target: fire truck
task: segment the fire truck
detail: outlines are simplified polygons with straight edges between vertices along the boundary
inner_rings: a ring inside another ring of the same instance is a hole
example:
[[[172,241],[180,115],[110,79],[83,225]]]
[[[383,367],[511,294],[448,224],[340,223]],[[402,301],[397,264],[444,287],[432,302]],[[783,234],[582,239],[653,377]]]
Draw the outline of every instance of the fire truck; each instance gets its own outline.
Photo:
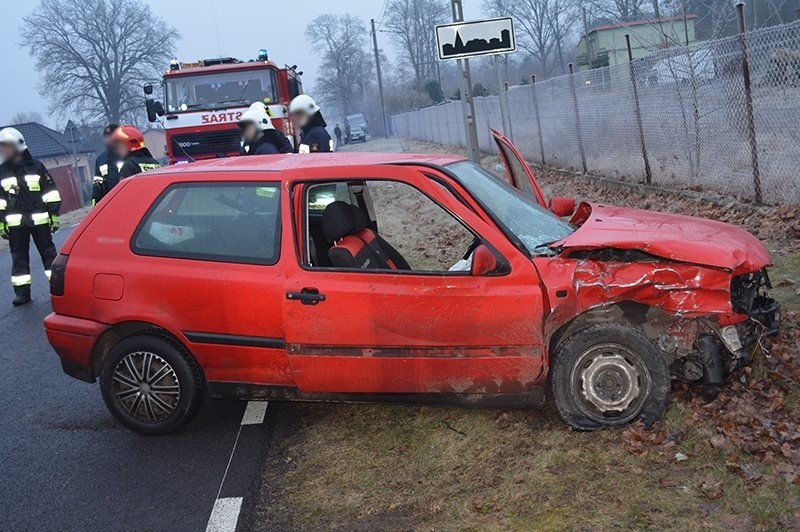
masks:
[[[279,67],[267,57],[266,51],[261,50],[257,60],[243,61],[232,58],[207,59],[192,63],[183,63],[173,60],[162,78],[163,102],[152,98],[154,89],[151,83],[143,85],[149,122],[159,122],[166,131],[167,149],[171,164],[179,164],[204,159],[234,156],[240,153],[241,140],[237,125],[242,113],[254,102],[264,102],[275,126],[286,134],[292,143],[296,141],[287,112],[290,101],[302,92],[301,74],[295,66]]]

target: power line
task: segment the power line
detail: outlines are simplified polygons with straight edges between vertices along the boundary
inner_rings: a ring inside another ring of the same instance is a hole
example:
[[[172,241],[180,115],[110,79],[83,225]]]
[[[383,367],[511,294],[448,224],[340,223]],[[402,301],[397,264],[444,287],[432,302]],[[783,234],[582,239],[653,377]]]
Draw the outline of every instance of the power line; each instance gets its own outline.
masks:
[[[388,5],[389,0],[385,0],[381,12],[377,25],[378,28],[380,28],[383,22],[383,20],[386,14],[386,12]]]

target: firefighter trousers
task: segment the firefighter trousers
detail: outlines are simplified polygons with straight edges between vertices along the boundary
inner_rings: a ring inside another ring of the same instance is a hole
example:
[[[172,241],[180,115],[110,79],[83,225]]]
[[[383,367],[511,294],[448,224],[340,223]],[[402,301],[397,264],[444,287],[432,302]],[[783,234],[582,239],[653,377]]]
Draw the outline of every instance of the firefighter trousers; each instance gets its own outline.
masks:
[[[44,224],[31,227],[23,225],[9,228],[9,244],[12,257],[12,285],[16,287],[29,286],[31,282],[30,267],[30,241],[32,237],[42,260],[46,275],[49,281],[51,266],[57,255],[57,251],[53,241],[49,225]]]

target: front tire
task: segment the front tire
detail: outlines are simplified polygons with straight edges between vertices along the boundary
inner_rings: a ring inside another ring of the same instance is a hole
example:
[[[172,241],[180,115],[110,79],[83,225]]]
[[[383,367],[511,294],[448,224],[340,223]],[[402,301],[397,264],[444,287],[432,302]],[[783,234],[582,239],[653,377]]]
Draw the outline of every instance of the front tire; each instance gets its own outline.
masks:
[[[622,425],[638,419],[649,425],[661,417],[669,400],[670,386],[669,370],[666,362],[652,343],[640,329],[621,324],[610,323],[590,326],[574,332],[556,347],[550,371],[549,382],[549,393],[560,416],[566,423],[579,430],[589,430]]]
[[[148,335],[140,335],[124,339],[113,347],[103,361],[100,377],[101,390],[105,404],[114,417],[122,424],[131,430],[147,435],[160,435],[174,432],[190,421],[196,414],[205,395],[204,380],[200,369],[186,350],[178,344],[167,339]]]

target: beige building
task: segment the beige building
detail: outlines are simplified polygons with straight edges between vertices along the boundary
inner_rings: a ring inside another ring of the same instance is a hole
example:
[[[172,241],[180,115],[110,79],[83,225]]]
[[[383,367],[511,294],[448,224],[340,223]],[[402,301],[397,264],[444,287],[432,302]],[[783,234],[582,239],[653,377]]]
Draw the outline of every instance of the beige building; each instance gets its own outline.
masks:
[[[588,31],[586,35],[582,36],[577,46],[577,56],[576,63],[580,71],[617,65],[628,61],[628,56],[625,35],[630,35],[632,54],[635,59],[647,56],[658,50],[687,43],[687,32],[689,45],[695,41],[695,22],[698,16],[691,14],[686,17],[666,17],[658,19],[641,20],[598,25]]]
[[[143,131],[144,140],[147,147],[153,156],[155,158],[163,163],[167,162],[168,158],[167,152],[166,137],[165,129],[157,128],[149,128]]]

